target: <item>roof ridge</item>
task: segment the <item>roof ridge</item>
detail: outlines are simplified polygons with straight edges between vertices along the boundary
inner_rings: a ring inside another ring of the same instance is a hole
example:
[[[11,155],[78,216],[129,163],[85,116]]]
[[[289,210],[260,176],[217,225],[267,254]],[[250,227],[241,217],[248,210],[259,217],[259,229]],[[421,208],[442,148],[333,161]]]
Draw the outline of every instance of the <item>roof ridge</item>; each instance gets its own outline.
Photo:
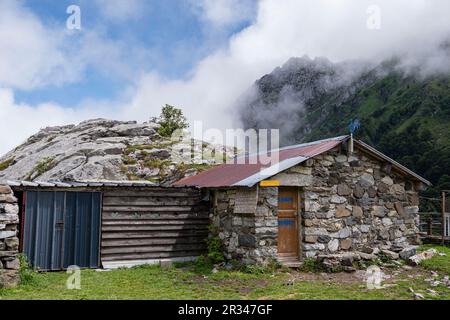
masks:
[[[337,141],[344,140],[350,137],[349,135],[342,135],[344,136],[340,136],[329,138],[323,139],[305,143],[287,146],[282,148],[272,149],[267,152],[259,152],[248,154],[241,155],[237,155],[234,159],[235,160],[240,159],[245,157],[248,158],[255,156],[259,156],[260,155],[269,153],[276,152],[298,148],[310,146],[326,142],[333,141]]]
[[[344,139],[351,137],[348,135],[342,135],[344,136],[340,136],[329,138],[318,140],[311,142],[294,145],[288,146],[281,148],[277,149],[280,151],[292,149],[296,148],[305,147],[313,145],[331,141],[335,141],[346,140]]]

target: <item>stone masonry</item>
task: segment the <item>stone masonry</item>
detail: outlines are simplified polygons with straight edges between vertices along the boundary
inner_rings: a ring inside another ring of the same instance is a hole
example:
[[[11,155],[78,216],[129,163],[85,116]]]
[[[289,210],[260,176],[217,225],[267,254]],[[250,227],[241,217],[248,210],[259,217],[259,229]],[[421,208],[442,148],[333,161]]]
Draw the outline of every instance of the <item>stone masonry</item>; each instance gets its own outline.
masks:
[[[235,194],[241,190],[238,188],[216,191],[217,203],[211,214],[212,222],[220,229],[219,236],[223,242],[225,249],[225,254],[228,259],[236,259],[246,264],[257,263],[263,264],[276,257],[277,251],[277,220],[278,192],[277,188],[259,188],[257,199],[256,212],[250,212],[237,215],[234,214]]]
[[[14,196],[12,191],[9,186],[0,185],[0,288],[5,287],[9,287],[17,285],[19,281],[18,271],[19,267],[19,261],[17,257],[19,246],[19,240],[17,236],[19,219],[18,213],[19,209],[16,198]]]
[[[357,260],[371,260],[382,254],[395,259],[413,252],[412,245],[418,244],[420,240],[418,236],[419,211],[418,184],[393,171],[387,163],[377,160],[357,149],[350,155],[338,147],[332,150],[308,160],[279,174],[271,179],[280,181],[281,186],[299,186],[301,200],[301,224],[300,233],[302,258],[316,258],[329,265]],[[227,257],[241,259],[245,263],[264,263],[269,259],[276,259],[277,251],[277,188],[259,188],[256,211],[237,216],[233,214],[234,198],[239,189],[217,190],[217,204],[212,212],[213,223],[219,226],[220,232],[219,236],[223,239]]]

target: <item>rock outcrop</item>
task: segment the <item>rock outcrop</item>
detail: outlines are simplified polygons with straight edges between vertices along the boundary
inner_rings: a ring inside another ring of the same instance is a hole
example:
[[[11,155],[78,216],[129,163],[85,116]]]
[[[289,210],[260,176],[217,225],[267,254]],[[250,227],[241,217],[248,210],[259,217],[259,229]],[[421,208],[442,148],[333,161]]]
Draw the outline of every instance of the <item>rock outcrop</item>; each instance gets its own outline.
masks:
[[[49,181],[56,180],[66,181],[83,180],[147,180],[162,185],[167,185],[187,175],[191,175],[216,163],[216,158],[209,156],[213,154],[223,154],[227,157],[232,155],[232,150],[197,141],[193,142],[189,139],[178,139],[174,141],[169,138],[161,137],[158,133],[158,124],[151,122],[139,124],[134,121],[117,121],[102,119],[95,119],[82,122],[77,125],[50,127],[43,129],[0,159],[0,181],[9,180]],[[196,152],[193,157],[179,157],[180,153],[194,149]]]

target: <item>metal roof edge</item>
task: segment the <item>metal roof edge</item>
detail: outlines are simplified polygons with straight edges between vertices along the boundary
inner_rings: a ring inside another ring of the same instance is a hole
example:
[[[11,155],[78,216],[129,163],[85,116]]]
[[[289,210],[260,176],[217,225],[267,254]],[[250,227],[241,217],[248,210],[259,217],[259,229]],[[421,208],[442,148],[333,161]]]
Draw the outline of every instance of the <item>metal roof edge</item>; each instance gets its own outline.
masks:
[[[414,172],[406,167],[402,165],[386,155],[374,148],[360,140],[354,140],[356,144],[360,146],[379,157],[390,163],[398,169],[422,182],[427,185],[431,187],[432,183]]]
[[[50,188],[54,187],[63,188],[69,188],[92,187],[137,187],[141,186],[146,187],[161,187],[156,184],[149,181],[130,181],[122,180],[124,181],[102,180],[88,180],[66,181],[34,181],[12,180],[7,180],[1,183],[3,183],[11,187],[45,187]]]
[[[319,140],[312,142],[294,145],[284,147],[279,149],[279,151],[287,150],[297,148],[306,147],[326,142],[335,141],[339,141],[343,142],[349,139],[351,137],[348,135],[344,135],[342,136],[341,136],[330,138]]]
[[[263,180],[271,177],[280,173],[281,172],[301,163],[310,158],[308,157],[303,157],[299,156],[294,158],[287,159],[280,162],[262,170],[261,171],[234,184],[231,186],[243,186],[252,187],[256,184]],[[272,171],[275,170],[275,172]]]
[[[351,137],[348,135],[342,135],[344,136],[340,136],[309,142],[300,144],[292,145],[276,149],[269,150],[268,152],[259,152],[257,153],[237,155],[237,156],[231,159],[235,160],[249,157],[258,156],[264,154],[275,152],[278,152],[286,150],[311,146],[322,143],[332,141],[345,141],[349,139]]]

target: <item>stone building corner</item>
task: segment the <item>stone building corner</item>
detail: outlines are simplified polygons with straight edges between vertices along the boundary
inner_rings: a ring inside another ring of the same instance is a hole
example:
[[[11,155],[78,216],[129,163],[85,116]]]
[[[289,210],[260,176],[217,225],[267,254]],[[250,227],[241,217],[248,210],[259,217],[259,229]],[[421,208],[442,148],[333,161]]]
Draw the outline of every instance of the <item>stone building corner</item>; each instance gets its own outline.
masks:
[[[18,231],[19,219],[19,208],[17,200],[9,186],[0,185],[0,288],[11,287],[16,286],[19,282],[19,260],[17,256],[19,247]]]

